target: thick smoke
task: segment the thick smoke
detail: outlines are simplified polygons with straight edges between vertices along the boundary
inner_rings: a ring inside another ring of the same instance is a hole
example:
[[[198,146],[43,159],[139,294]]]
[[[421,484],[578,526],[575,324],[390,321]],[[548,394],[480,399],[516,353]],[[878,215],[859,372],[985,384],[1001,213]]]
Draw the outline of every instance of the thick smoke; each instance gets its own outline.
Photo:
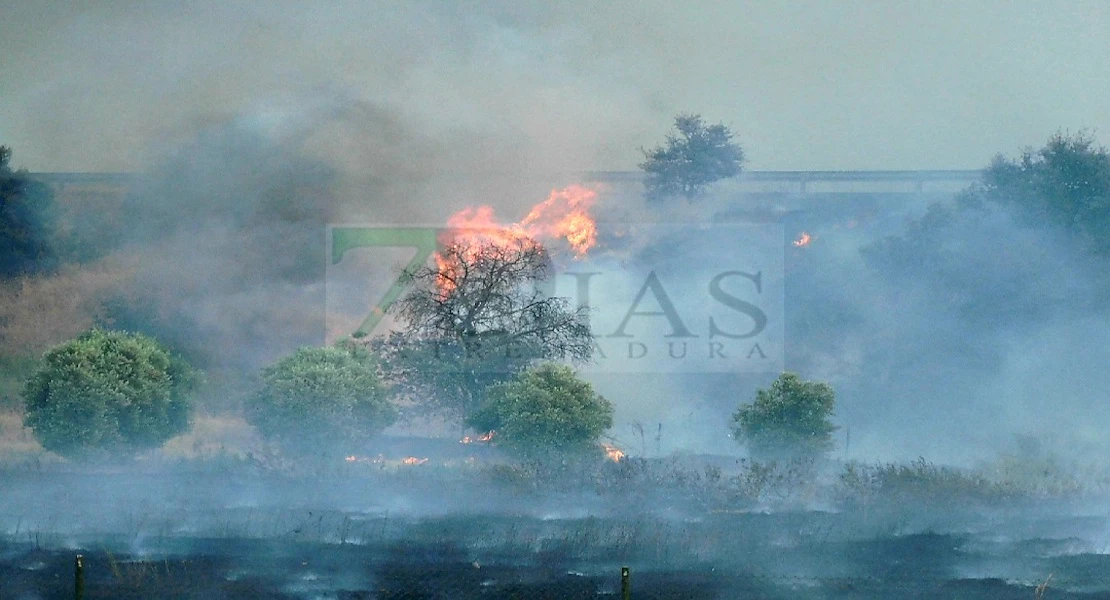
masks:
[[[98,321],[109,326],[147,332],[165,341],[210,373],[220,410],[261,368],[302,345],[324,344],[327,324],[326,233],[328,224],[401,225],[442,224],[447,216],[469,204],[491,204],[507,215],[520,214],[554,187],[569,181],[565,175],[531,174],[507,158],[514,153],[513,143],[481,131],[461,131],[433,139],[403,113],[332,90],[321,90],[271,103],[253,112],[205,123],[189,140],[152,146],[150,168],[137,177],[111,218],[81,218],[92,209],[76,206],[72,237],[81,241],[84,262],[113,265],[126,283],[107,295],[105,311],[96,311]],[[387,286],[406,259],[387,253],[365,273],[372,287]],[[466,175],[486,171],[495,163],[508,172],[476,177]],[[365,309],[370,298],[360,295],[351,300]]]
[[[985,597],[999,588],[1025,598],[1051,572],[1067,587],[1049,593],[1088,594],[1106,563],[1105,502],[1071,501],[1067,485],[1036,499],[1058,479],[1105,494],[1107,480],[1082,477],[1106,452],[1110,352],[1105,261],[1059,227],[950,194],[752,194],[726,182],[696,202],[645,203],[639,181],[587,171],[632,171],[680,111],[732,126],[754,170],[974,168],[1064,127],[1110,128],[1105,6],[1059,0],[1031,9],[1010,4],[730,3],[677,11],[671,2],[311,3],[75,3],[45,0],[4,4],[0,16],[0,139],[30,171],[135,172],[125,197],[63,208],[64,263],[60,269],[0,284],[0,345],[27,355],[98,324],[151,333],[205,370],[211,382],[192,431],[122,466],[69,463],[39,451],[16,415],[0,412],[0,439],[16,439],[27,468],[0,465],[0,595],[69,597],[73,552],[86,553],[91,585],[128,586],[137,566],[164,597],[174,580],[244,590],[225,597],[274,597],[451,596],[458,576],[481,596],[570,597],[504,583],[552,577],[616,594],[618,566],[632,564],[638,593],[662,590],[652,569],[687,569],[701,581],[676,585],[672,598],[859,594],[901,598],[963,576]],[[659,349],[637,369],[584,368],[582,372],[617,408],[611,437],[632,460],[534,470],[485,445],[461,446],[454,426],[417,421],[366,442],[359,455],[298,464],[268,450],[238,410],[262,367],[295,350],[351,332],[359,320],[329,322],[332,312],[366,310],[409,257],[397,249],[348,256],[360,285],[333,287],[326,244],[328,224],[439,225],[465,206],[491,205],[504,222],[516,221],[552,190],[576,183],[595,185],[602,244],[571,270],[599,270],[618,279],[593,297],[609,334],[653,266],[704,344],[707,276],[754,264],[711,253],[698,227],[736,223],[755,229],[776,260],[758,261],[782,306],[773,319],[783,363],[742,372],[668,371]],[[1007,452],[1019,485],[1017,501],[976,478],[918,463],[901,471],[771,469],[740,463],[744,448],[729,437],[729,417],[781,368],[833,385],[838,394],[835,459],[993,465]],[[734,590],[706,593],[704,583],[735,575]],[[667,235],[627,235],[640,224],[671,226]],[[813,236],[805,248],[790,243],[803,230]]]
[[[925,33],[971,44],[963,23],[1004,21],[1007,36],[1046,40],[1027,32],[1101,32],[1102,13],[1078,15],[1070,7],[1036,15],[994,8],[913,9],[911,18],[892,19],[883,11],[859,11],[860,24],[844,25],[840,8],[755,6],[676,13],[655,4],[594,6],[505,3],[476,8],[381,5],[306,7],[293,3],[196,9],[115,5],[71,11],[64,2],[10,7],[0,31],[8,47],[0,77],[9,116],[0,125],[26,165],[36,170],[141,170],[119,220],[88,219],[89,256],[122,261],[130,284],[109,302],[104,322],[150,330],[210,369],[241,377],[301,344],[321,343],[325,331],[324,235],[326,223],[438,223],[463,205],[490,204],[510,220],[580,170],[635,168],[638,147],[655,144],[674,112],[694,110],[732,125],[756,168],[905,168],[982,166],[991,153],[1042,139],[1057,127],[1095,126],[1107,94],[1090,94],[1085,75],[1105,54],[1081,51],[1062,63],[1036,45],[974,42],[980,60],[910,51]],[[817,238],[809,249],[786,248],[786,368],[830,382],[840,391],[840,423],[853,440],[846,456],[959,460],[986,453],[1014,433],[1086,436],[1099,418],[1097,367],[1102,358],[1099,272],[1052,229],[1014,222],[1000,211],[961,210],[939,225],[903,197],[828,208],[797,198],[757,198],[724,191],[693,206],[646,207],[631,190],[615,185],[598,203],[605,219],[619,221],[710,222],[772,212],[787,223],[787,235],[810,228]],[[728,450],[726,419],[768,376],[705,376],[625,379],[609,384],[625,437],[634,423],[663,425],[672,448]],[[1037,114],[1009,114],[992,99],[1019,88],[1036,98]],[[943,64],[952,85],[993,85],[975,99],[933,94]],[[1048,61],[1058,85],[1028,90],[1028,70]],[[988,136],[974,133],[990,115],[1001,115]],[[879,48],[890,64],[838,58],[876,55]],[[911,136],[903,125],[911,113],[923,131]],[[1050,92],[1066,95],[1070,102],[1048,101]],[[890,234],[904,239],[895,245],[878,241]]]
[[[970,205],[952,200],[920,210],[903,226],[890,231],[850,232],[839,230],[820,231],[811,251],[799,256],[789,280],[791,358],[800,371],[831,381],[841,394],[841,423],[852,432],[851,457],[910,459],[917,456],[959,464],[987,458],[1021,434],[1055,440],[1064,446],[1094,439],[1091,425],[1107,417],[1096,391],[1102,387],[1100,370],[1092,367],[1106,358],[1103,341],[1108,333],[1101,318],[1105,285],[1099,260],[1053,225],[1025,221],[994,205]]]
[[[680,10],[661,0],[610,3],[505,1],[468,5],[382,2],[307,4],[285,0],[254,5],[207,2],[194,6],[100,3],[79,8],[60,0],[5,4],[0,30],[2,45],[0,130],[33,171],[130,171],[148,164],[147,140],[182,141],[210,120],[251,113],[273,99],[335,86],[404,114],[435,140],[456,131],[482,131],[499,140],[511,140],[516,152],[500,153],[506,169],[522,162],[531,170],[632,169],[640,158],[628,150],[656,143],[664,125],[675,112],[692,111],[732,125],[746,143],[754,166],[761,169],[974,168],[993,153],[1042,140],[1060,127],[1109,129],[1110,102],[1102,67],[1108,59],[1104,36],[1109,15],[1101,4],[1059,0],[1026,8],[993,2],[946,6],[801,3],[733,3]]]
[[[1098,312],[1105,288],[1097,261],[1054,226],[1017,219],[1000,206],[962,203],[948,197],[931,206],[902,197],[865,196],[830,209],[804,197],[744,195],[725,187],[693,204],[645,205],[636,183],[602,185],[597,210],[604,230],[651,222],[690,227],[698,222],[751,221],[753,213],[774,216],[765,226],[784,230],[785,367],[809,378],[830,381],[839,392],[840,456],[869,459],[929,459],[962,464],[990,458],[1019,434],[1054,440],[1057,448],[1092,440],[1105,413],[1095,396],[1106,331]],[[211,123],[189,143],[161,150],[161,160],[130,193],[123,217],[100,250],[130,259],[134,282],[109,305],[109,323],[154,332],[229,383],[247,381],[257,369],[299,346],[323,343],[326,329],[325,228],[328,223],[437,224],[463,206],[487,202],[511,220],[555,186],[575,180],[573,175],[465,177],[458,172],[486,158],[464,152],[466,138],[431,140],[399,114],[381,107],[322,93],[258,114]],[[602,367],[589,375],[618,408],[614,439],[638,451],[738,452],[726,426],[732,411],[770,381],[774,373],[605,373]],[[672,244],[653,237],[604,239],[596,263],[576,266],[620,273],[615,259],[675,265],[704,260],[705,253],[684,251],[697,239]],[[691,278],[668,290],[696,303],[704,283]],[[371,272],[379,289],[406,259],[394,257]],[[789,245],[796,229],[812,231],[815,240],[805,249]],[[638,271],[625,282],[627,297],[641,284]],[[627,305],[598,307],[621,315]]]

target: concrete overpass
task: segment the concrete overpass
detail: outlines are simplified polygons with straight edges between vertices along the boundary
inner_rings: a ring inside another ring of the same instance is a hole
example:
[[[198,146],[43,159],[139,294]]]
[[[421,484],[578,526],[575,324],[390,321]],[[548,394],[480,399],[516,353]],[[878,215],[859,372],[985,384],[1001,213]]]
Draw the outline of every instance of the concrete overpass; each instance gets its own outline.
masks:
[[[898,171],[746,171],[726,185],[739,193],[779,193],[805,195],[864,193],[869,194],[932,194],[957,192],[978,181],[981,175],[979,170],[902,170]],[[88,194],[120,194],[138,175],[128,173],[72,173],[45,172],[32,174],[38,179],[50,185],[59,196]],[[643,175],[638,171],[594,171],[570,175],[587,180],[630,184],[638,182]]]
[[[931,193],[959,191],[980,180],[981,170],[917,170],[873,171],[744,171],[730,186],[741,192],[775,192],[799,194],[852,193]],[[643,178],[639,171],[602,171],[586,173],[587,178],[598,181],[635,182]]]

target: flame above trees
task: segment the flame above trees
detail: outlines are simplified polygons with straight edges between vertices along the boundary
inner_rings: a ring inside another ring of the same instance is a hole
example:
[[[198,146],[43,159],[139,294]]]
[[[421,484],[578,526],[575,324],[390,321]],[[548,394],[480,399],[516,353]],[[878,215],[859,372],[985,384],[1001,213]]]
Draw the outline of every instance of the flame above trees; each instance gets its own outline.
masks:
[[[597,234],[596,223],[589,212],[598,196],[594,190],[578,185],[573,185],[560,190],[553,190],[545,201],[534,206],[529,213],[519,224],[534,237],[542,238],[561,238],[566,240],[576,257],[582,257],[596,244]]]
[[[544,201],[532,207],[527,215],[518,223],[504,224],[499,222],[492,207],[486,205],[466,208],[452,215],[447,222],[448,228],[440,240],[445,249],[435,255],[436,265],[441,275],[437,284],[442,294],[447,295],[455,289],[463,262],[475,262],[483,258],[480,254],[503,254],[506,249],[521,248],[563,240],[575,257],[583,257],[597,242],[597,224],[589,213],[598,195],[594,190],[580,185],[572,185],[560,190],[553,190]],[[457,249],[465,249],[465,253],[459,253]]]
[[[596,223],[590,213],[597,198],[597,191],[581,185],[571,185],[561,190],[552,190],[545,200],[533,206],[525,217],[517,223],[506,224],[498,222],[493,208],[487,205],[466,208],[452,215],[447,222],[449,233],[448,244],[461,238],[496,244],[504,244],[520,238],[531,238],[543,242],[559,239],[565,240],[576,257],[584,256],[596,243],[597,235]]]

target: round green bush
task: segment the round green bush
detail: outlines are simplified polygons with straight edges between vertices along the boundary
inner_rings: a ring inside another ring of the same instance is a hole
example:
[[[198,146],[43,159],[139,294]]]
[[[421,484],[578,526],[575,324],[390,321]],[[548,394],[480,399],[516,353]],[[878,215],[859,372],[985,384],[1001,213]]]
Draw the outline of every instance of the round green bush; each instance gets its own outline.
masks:
[[[831,420],[835,407],[835,392],[829,385],[819,382],[804,381],[794,373],[784,373],[767,389],[758,389],[754,403],[740,406],[733,416],[731,425],[734,438],[747,446],[752,458],[765,461],[774,460],[815,459],[828,453],[834,446],[832,435],[838,429]]]
[[[262,374],[262,385],[247,403],[247,419],[267,440],[275,443],[284,450],[296,455],[329,455],[335,452],[349,453],[361,450],[362,443],[396,421],[398,412],[390,401],[387,387],[381,381],[374,356],[362,347],[347,345],[334,347],[303,348],[264,370]]]
[[[164,442],[188,429],[191,415],[191,395],[199,382],[200,374],[155,340],[144,335],[97,329],[47,350],[39,368],[26,383],[23,392],[25,411],[24,421],[45,449],[70,458],[119,455],[161,446]]]
[[[489,387],[486,402],[467,421],[469,425],[481,431],[496,431],[494,439],[498,445],[529,458],[600,451],[598,442],[601,435],[612,426],[613,408],[610,402],[595,392],[589,383],[578,378],[570,367],[552,364],[545,364],[523,372],[511,381]]]

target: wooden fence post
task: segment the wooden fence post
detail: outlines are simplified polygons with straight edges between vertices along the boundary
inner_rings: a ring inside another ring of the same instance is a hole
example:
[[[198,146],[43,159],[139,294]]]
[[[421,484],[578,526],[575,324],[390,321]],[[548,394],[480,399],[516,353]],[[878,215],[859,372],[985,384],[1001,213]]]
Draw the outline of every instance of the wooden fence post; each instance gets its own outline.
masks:
[[[74,600],[83,600],[84,598],[85,587],[83,561],[83,555],[77,554],[75,561]]]

